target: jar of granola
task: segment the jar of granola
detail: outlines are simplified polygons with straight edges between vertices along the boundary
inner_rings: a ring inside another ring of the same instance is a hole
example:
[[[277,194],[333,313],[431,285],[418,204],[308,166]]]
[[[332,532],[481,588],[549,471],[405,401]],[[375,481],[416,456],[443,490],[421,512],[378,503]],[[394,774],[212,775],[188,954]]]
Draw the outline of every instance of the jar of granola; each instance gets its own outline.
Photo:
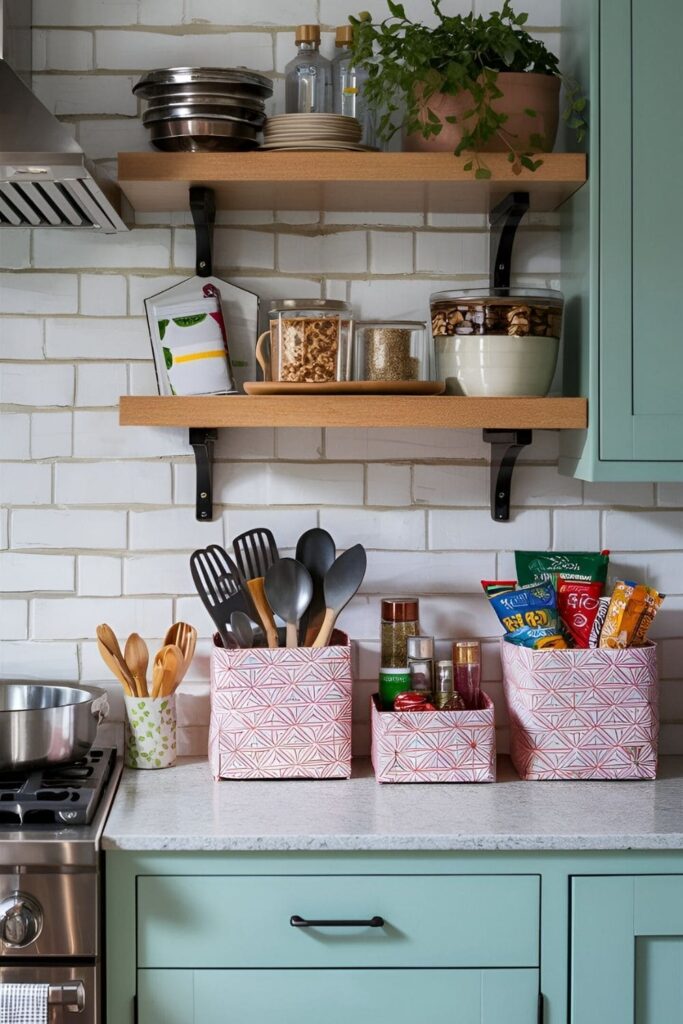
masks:
[[[350,306],[344,301],[321,299],[285,299],[272,302],[269,313],[269,329],[257,340],[256,357],[263,371],[265,381],[296,383],[327,383],[351,380],[351,363],[353,320]]]

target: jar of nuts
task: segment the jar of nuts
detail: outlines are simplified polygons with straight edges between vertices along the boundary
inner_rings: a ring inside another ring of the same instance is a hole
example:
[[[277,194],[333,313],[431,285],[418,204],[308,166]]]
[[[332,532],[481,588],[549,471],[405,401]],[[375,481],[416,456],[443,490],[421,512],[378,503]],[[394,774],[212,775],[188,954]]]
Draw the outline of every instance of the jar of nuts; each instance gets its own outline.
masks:
[[[269,314],[269,329],[257,340],[256,357],[263,371],[265,380],[294,383],[327,383],[351,380],[351,368],[353,320],[349,305],[343,301],[316,299],[285,299],[271,302]]]
[[[562,328],[563,298],[560,292],[542,289],[525,290],[508,288],[492,289],[457,289],[431,295],[431,321],[437,376],[446,383],[446,392],[452,394],[486,396],[544,396],[550,390],[557,362]]]
[[[360,321],[356,324],[355,345],[355,379],[369,381],[418,381],[429,380],[430,364],[426,342],[426,326],[424,322],[412,321],[384,321],[380,322]]]

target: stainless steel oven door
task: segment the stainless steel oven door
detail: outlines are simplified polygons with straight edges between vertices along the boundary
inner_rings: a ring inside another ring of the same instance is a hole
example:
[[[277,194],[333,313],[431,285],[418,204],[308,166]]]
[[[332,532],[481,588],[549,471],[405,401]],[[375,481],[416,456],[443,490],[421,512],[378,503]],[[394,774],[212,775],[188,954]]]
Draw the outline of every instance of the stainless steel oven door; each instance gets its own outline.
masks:
[[[0,984],[7,983],[29,984],[44,983],[50,984],[48,1023],[53,1024],[100,1024],[101,1020],[99,1001],[98,969],[95,965],[50,967],[39,964],[12,966],[0,962]]]
[[[99,914],[98,909],[98,877],[94,871],[11,872],[0,869],[0,964],[4,958],[35,959],[39,957],[71,957],[78,958],[95,957],[99,954],[98,941]]]

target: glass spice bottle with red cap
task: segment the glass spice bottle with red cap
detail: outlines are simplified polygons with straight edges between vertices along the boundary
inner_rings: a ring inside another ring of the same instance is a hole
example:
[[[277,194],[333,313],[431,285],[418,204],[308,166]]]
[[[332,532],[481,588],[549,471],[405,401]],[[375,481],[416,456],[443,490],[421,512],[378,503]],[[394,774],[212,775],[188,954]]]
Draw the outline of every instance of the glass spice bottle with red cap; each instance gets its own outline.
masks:
[[[408,637],[420,635],[419,614],[419,599],[414,597],[382,598],[381,605],[381,668],[405,668],[407,664],[407,647]]]

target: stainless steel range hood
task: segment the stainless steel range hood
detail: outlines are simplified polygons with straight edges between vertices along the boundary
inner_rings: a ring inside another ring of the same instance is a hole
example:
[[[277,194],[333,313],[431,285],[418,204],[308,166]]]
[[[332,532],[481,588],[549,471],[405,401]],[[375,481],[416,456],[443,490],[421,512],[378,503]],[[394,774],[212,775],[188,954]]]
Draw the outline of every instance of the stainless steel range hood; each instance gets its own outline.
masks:
[[[115,208],[95,179],[94,170],[66,127],[43,106],[30,89],[32,0],[0,0],[0,225],[75,227],[110,233],[128,230]]]

